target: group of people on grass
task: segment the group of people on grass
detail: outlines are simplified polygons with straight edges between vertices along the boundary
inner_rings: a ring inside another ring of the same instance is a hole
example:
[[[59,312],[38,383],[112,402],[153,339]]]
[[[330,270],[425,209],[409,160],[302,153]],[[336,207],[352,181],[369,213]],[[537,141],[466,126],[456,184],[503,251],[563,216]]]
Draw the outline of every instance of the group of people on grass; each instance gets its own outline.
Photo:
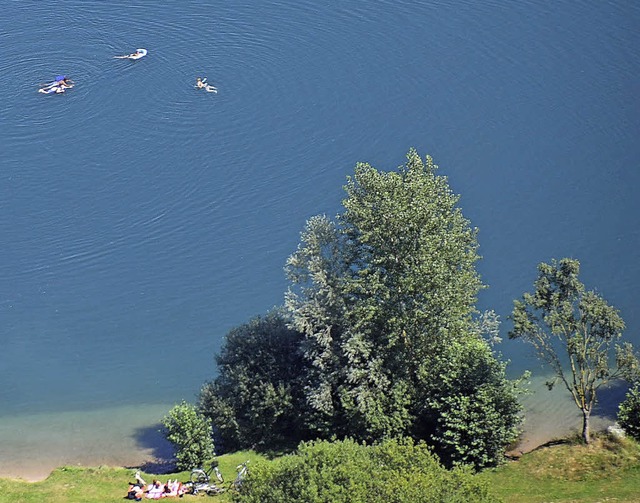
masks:
[[[159,499],[167,497],[181,497],[187,492],[182,483],[177,480],[169,480],[164,484],[155,478],[152,483],[148,485],[142,478],[138,472],[134,475],[137,481],[130,483],[126,498],[141,502],[143,498],[150,499]]]

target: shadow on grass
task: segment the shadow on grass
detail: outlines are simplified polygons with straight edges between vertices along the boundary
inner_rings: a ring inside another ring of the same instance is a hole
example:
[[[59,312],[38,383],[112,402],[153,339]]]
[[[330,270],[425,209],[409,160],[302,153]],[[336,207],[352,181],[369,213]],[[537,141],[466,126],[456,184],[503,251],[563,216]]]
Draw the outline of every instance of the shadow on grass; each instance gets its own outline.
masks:
[[[140,447],[150,450],[153,460],[146,462],[139,466],[127,468],[136,468],[148,473],[161,474],[172,473],[176,471],[174,455],[174,449],[171,443],[167,441],[162,432],[163,426],[159,423],[154,425],[136,429],[134,433],[133,438]]]
[[[553,439],[532,449],[532,450],[528,452],[533,452],[545,449],[551,447],[559,445],[570,445],[575,443],[579,438],[577,433],[569,437],[563,438]]]

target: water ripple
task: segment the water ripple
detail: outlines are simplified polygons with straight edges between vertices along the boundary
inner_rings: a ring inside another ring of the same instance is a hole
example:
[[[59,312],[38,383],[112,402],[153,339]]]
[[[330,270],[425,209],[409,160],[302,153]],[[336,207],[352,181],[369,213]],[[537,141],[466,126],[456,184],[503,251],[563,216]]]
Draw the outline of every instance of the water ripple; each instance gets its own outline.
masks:
[[[638,247],[634,229],[636,172],[638,117],[637,87],[640,7],[623,2],[547,2],[376,0],[367,3],[330,1],[145,2],[81,0],[24,2],[4,2],[0,26],[0,90],[6,105],[0,109],[0,232],[5,238],[0,273],[3,332],[10,342],[0,366],[8,371],[2,407],[66,407],[41,384],[50,381],[74,403],[117,401],[130,392],[130,382],[179,398],[177,389],[194,389],[212,373],[211,351],[226,329],[282,300],[282,266],[306,218],[316,213],[334,213],[343,195],[339,188],[358,160],[386,169],[399,162],[409,145],[425,149],[448,166],[467,206],[480,217],[487,257],[498,265],[486,275],[505,282],[496,286],[493,301],[500,302],[525,280],[526,263],[563,247],[590,253],[607,240],[619,245],[603,251],[601,263],[623,263],[616,284],[629,293],[636,269],[625,257]],[[196,339],[203,349],[187,369],[175,369],[172,351],[161,352],[152,364],[127,365],[123,353],[147,354],[149,347],[190,347]],[[77,82],[65,95],[43,96],[37,87],[62,72]],[[512,246],[523,234],[538,248],[515,260]],[[216,94],[193,89],[196,76],[207,77],[220,91]],[[536,413],[561,417],[557,404],[533,403]],[[135,62],[112,57],[146,47],[149,55]],[[167,367],[175,370],[175,383],[167,384]],[[25,358],[33,375],[23,380]],[[562,214],[562,232],[551,232]]]

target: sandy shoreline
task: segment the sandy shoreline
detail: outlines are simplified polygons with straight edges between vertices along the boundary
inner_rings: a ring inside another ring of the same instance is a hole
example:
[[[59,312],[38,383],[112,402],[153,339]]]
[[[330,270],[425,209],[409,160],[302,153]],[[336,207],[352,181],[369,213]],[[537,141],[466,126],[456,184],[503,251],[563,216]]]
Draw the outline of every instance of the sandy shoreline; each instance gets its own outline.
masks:
[[[571,435],[580,433],[582,426],[582,415],[565,388],[561,385],[556,385],[551,392],[546,387],[545,382],[548,377],[543,375],[538,375],[531,379],[529,387],[530,393],[520,398],[524,408],[525,419],[523,425],[523,433],[519,443],[513,451],[522,453],[526,453],[550,441],[565,438]],[[627,386],[623,383],[616,383],[600,388],[598,395],[598,403],[592,413],[590,420],[591,433],[604,430],[609,426],[615,423],[619,404],[625,397]]]
[[[167,413],[173,404],[159,404],[139,406],[113,407],[91,411],[79,411],[4,417],[0,418],[0,478],[18,478],[30,481],[44,480],[55,468],[63,466],[138,466],[171,456],[171,447],[159,431],[161,418]]]
[[[0,478],[17,478],[29,481],[39,481],[44,479],[56,468],[63,466],[104,466],[135,467],[169,459],[173,453],[171,447],[159,431],[161,418],[165,416],[174,404],[154,404],[105,408],[92,411],[63,412],[22,416],[0,417]],[[521,440],[512,452],[528,452],[549,441],[564,437],[578,430],[581,426],[580,414],[570,399],[566,391],[559,388],[551,392],[539,388],[538,383],[531,383],[536,392],[522,397],[526,416]],[[623,395],[621,390],[604,395],[601,407],[592,417],[592,431],[602,430],[614,422],[617,406]]]

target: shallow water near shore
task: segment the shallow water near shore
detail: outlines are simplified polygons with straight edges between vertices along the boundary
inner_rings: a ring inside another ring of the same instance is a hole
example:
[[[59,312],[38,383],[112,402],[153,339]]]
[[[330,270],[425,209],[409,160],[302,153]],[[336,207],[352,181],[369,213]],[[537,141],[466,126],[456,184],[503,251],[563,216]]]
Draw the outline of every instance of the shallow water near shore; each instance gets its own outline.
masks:
[[[0,438],[4,451],[11,452],[11,456],[0,456],[0,477],[19,478],[33,482],[43,480],[56,468],[64,466],[102,466],[141,467],[152,473],[161,473],[172,466],[173,447],[164,439],[158,419],[164,416],[172,403],[161,404],[133,405],[95,409],[90,411],[69,411],[4,417],[0,423]],[[542,391],[525,397],[524,402],[528,412],[521,441],[514,447],[513,452],[528,452],[543,444],[578,432],[581,425],[579,414],[563,390],[557,389],[548,394]],[[594,414],[591,424],[592,431],[602,430],[612,423],[611,415],[614,411],[611,402],[607,402],[599,414]],[[533,382],[532,389],[539,389],[540,383]],[[619,391],[614,398],[621,397]]]
[[[170,460],[173,452],[171,446],[164,438],[160,431],[161,426],[158,421],[172,404],[149,404],[142,407],[138,405],[104,408],[88,411],[69,411],[4,417],[0,423],[0,435],[3,451],[11,453],[11,457],[4,455],[0,458],[0,477],[21,478],[31,481],[43,480],[58,466],[115,466],[134,467],[157,464],[162,465],[162,461]]]
[[[0,474],[32,477],[55,464],[136,464],[154,456],[154,441],[135,432],[152,430],[174,402],[193,399],[203,382],[214,377],[213,356],[230,329],[282,303],[286,284],[282,268],[309,216],[339,212],[343,184],[358,161],[389,171],[402,163],[409,147],[433,156],[460,199],[463,212],[479,230],[482,278],[491,287],[480,295],[479,309],[494,309],[505,321],[514,300],[533,285],[537,263],[570,255],[582,261],[582,280],[620,310],[627,324],[626,339],[640,346],[640,318],[635,305],[640,295],[639,216],[640,98],[637,91],[640,68],[640,4],[626,1],[548,2],[389,1],[357,2],[123,2],[41,0],[37,2],[6,1],[0,19],[0,91],[4,97],[0,120],[0,232],[3,253],[0,268]],[[499,348],[510,361],[513,375],[532,369],[534,394],[528,398],[527,438],[534,444],[575,428],[572,405],[564,394],[544,390],[542,373],[520,342],[505,341]],[[66,73],[77,85],[60,97],[38,94],[38,85]],[[200,92],[192,86],[199,75],[218,87],[218,94]],[[135,62],[112,58],[145,47],[149,55]]]

